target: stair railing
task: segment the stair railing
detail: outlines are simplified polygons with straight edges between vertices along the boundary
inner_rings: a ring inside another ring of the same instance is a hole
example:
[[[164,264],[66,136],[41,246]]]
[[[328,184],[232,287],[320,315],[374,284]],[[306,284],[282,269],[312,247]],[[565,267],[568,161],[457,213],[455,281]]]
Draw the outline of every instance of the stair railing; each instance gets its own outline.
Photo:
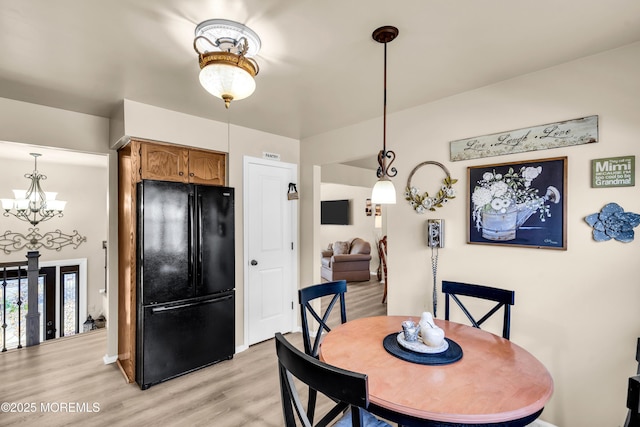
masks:
[[[22,307],[24,303],[21,293],[23,284],[26,278],[28,297],[27,303],[26,326],[26,347],[40,344],[40,314],[38,311],[38,280],[39,270],[38,259],[40,255],[38,251],[29,251],[26,256],[28,261],[16,262],[0,263],[0,272],[1,276],[0,289],[2,293],[0,301],[2,305],[2,315],[0,327],[2,330],[2,352],[7,352],[7,330],[8,326],[7,321],[8,308],[13,305],[17,306],[17,335],[18,339],[17,348],[22,348]],[[7,289],[10,280],[17,279],[18,283],[17,294],[15,301],[9,301]],[[16,275],[11,273],[16,272]]]

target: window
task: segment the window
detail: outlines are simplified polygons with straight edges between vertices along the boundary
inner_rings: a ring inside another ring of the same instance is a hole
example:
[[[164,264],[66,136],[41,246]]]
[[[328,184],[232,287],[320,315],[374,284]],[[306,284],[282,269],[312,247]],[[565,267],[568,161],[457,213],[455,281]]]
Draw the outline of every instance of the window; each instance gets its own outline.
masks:
[[[60,327],[60,337],[73,335],[79,333],[80,329],[79,308],[79,292],[80,288],[79,271],[79,265],[60,267],[60,319],[59,323]]]

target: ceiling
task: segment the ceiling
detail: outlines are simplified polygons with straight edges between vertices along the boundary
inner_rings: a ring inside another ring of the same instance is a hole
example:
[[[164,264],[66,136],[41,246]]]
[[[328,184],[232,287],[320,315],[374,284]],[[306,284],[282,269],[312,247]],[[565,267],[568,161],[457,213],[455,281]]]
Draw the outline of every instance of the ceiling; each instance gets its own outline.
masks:
[[[401,0],[396,2],[376,0],[121,0],[99,1],[73,0],[0,0],[0,96],[109,118],[115,106],[125,99],[299,139],[380,116],[383,102],[383,47],[370,37],[375,28],[388,24],[399,28],[399,37],[388,45],[388,113],[401,110],[640,40],[640,2],[636,0],[454,0]],[[230,19],[246,24],[260,35],[263,47],[256,58],[260,66],[255,93],[248,99],[233,102],[227,111],[222,101],[209,95],[199,84],[197,56],[192,45],[195,26],[202,21],[214,18]]]

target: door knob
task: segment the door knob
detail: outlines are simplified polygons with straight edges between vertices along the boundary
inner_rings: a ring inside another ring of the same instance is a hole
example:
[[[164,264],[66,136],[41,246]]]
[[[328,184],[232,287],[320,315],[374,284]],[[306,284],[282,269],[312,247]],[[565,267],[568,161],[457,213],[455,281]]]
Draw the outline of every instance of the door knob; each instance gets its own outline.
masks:
[[[257,265],[259,263],[255,260],[251,260],[250,264],[253,266]]]

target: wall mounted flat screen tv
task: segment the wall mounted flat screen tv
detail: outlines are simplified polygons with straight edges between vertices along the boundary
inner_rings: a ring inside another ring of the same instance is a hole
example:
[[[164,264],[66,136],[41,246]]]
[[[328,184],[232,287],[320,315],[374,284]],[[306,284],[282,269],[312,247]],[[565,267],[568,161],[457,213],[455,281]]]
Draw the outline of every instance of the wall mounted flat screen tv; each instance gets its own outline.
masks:
[[[326,201],[321,201],[321,224],[344,225],[350,225],[350,200],[328,200]]]

